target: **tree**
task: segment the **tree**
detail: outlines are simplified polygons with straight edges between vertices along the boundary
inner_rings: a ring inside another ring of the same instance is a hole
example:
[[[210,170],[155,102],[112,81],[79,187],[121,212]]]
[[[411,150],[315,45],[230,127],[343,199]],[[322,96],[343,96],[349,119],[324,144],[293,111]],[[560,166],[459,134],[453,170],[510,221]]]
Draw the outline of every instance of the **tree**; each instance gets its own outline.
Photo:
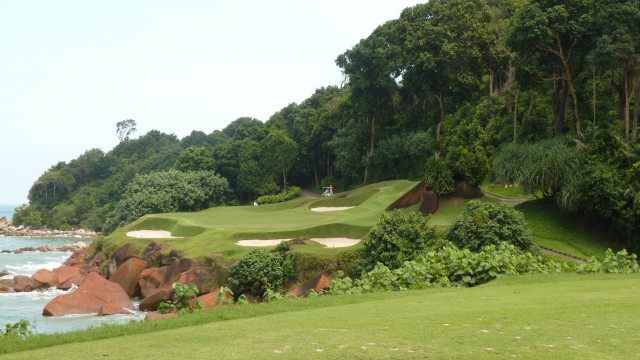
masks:
[[[631,115],[630,111],[634,90],[636,91],[636,96],[640,96],[636,84],[640,79],[638,68],[640,64],[640,0],[598,0],[596,4],[596,21],[598,37],[589,58],[590,62],[601,70],[611,70],[618,71],[621,75],[621,82],[612,82],[619,95],[619,100],[621,104],[619,117],[623,120],[625,128],[625,141],[635,143],[637,135],[637,115],[633,117],[636,121],[631,125]],[[634,108],[637,114],[638,104]]]
[[[207,148],[199,146],[190,146],[181,152],[176,161],[175,168],[180,171],[184,172],[191,171],[213,171],[215,168],[215,164],[212,153]]]
[[[261,144],[261,146],[264,162],[267,169],[272,169],[273,173],[278,173],[282,175],[284,191],[286,190],[287,184],[287,174],[297,157],[298,151],[298,146],[288,135],[284,130],[271,130]]]
[[[117,129],[116,134],[120,142],[122,142],[126,140],[128,140],[130,134],[131,134],[137,131],[136,125],[137,127],[136,121],[132,119],[126,119],[128,120],[124,120],[117,123]]]
[[[402,86],[408,88],[419,99],[424,111],[430,98],[437,99],[439,115],[435,128],[435,141],[440,146],[443,122],[455,102],[468,99],[470,94],[479,88],[483,74],[505,65],[500,65],[497,42],[498,36],[496,29],[492,24],[492,17],[486,2],[479,0],[432,0],[425,4],[420,4],[404,10],[399,19],[402,37]],[[439,159],[440,151],[436,148],[435,157]]]
[[[555,66],[547,67],[554,70],[554,74],[547,74],[548,80],[561,81],[564,93],[572,97],[576,133],[580,138],[584,138],[579,106],[579,99],[574,81],[583,68],[587,48],[590,46],[591,32],[594,22],[594,0],[569,0],[560,2],[549,0],[529,0],[515,15],[508,43],[517,51],[519,57],[538,60],[546,65],[553,62]],[[556,115],[556,135],[560,135],[562,130],[561,123],[564,119]],[[558,105],[561,108],[566,106],[566,95]],[[564,109],[559,109],[558,114],[564,115]]]
[[[370,160],[376,145],[379,128],[392,119],[395,100],[397,96],[398,87],[395,79],[400,75],[397,65],[397,59],[399,55],[397,38],[398,34],[396,21],[390,21],[375,29],[371,35],[346,52],[340,55],[336,60],[336,64],[343,69],[344,76],[348,76],[353,102],[359,113],[359,120],[369,124],[369,142],[364,171],[364,184],[368,182]]]

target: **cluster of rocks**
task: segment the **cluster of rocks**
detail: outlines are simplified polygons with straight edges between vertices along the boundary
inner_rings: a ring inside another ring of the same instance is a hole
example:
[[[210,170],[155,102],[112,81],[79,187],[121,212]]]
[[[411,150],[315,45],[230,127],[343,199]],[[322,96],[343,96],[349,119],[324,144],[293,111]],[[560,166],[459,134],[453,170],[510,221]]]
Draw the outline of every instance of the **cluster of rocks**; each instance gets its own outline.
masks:
[[[70,244],[65,244],[61,246],[44,245],[37,247],[25,247],[13,250],[4,250],[0,251],[0,253],[10,253],[19,254],[25,252],[35,251],[44,252],[54,252],[52,251],[61,252],[72,252],[84,249],[88,247],[89,245],[81,241],[76,243]]]
[[[0,235],[9,236],[19,236],[42,237],[95,237],[98,235],[95,231],[91,231],[83,229],[72,230],[68,231],[44,229],[34,229],[29,226],[21,225],[17,227],[12,225],[12,223],[5,217],[0,217]]]
[[[145,319],[153,319],[176,316],[177,314],[159,314],[157,310],[161,302],[172,300],[174,283],[178,282],[196,286],[200,295],[192,301],[202,301],[205,310],[216,307],[219,290],[205,287],[210,275],[205,268],[192,259],[174,256],[160,257],[162,246],[153,241],[147,248],[141,257],[131,253],[127,244],[116,251],[108,261],[108,266],[103,266],[102,275],[99,266],[106,261],[99,253],[93,254],[86,248],[76,250],[63,265],[53,270],[40,269],[31,276],[18,275],[10,279],[0,279],[0,292],[24,292],[54,288],[67,290],[74,286],[79,286],[74,292],[60,295],[49,302],[43,310],[43,314],[49,316],[60,316],[72,314],[91,314],[106,315],[131,313],[134,308],[131,298],[140,298],[139,310],[149,311]],[[328,288],[332,279],[323,274],[293,288],[290,293],[297,296],[304,296],[311,289],[318,291]],[[161,266],[149,266],[157,263]],[[230,294],[223,294],[224,299]]]

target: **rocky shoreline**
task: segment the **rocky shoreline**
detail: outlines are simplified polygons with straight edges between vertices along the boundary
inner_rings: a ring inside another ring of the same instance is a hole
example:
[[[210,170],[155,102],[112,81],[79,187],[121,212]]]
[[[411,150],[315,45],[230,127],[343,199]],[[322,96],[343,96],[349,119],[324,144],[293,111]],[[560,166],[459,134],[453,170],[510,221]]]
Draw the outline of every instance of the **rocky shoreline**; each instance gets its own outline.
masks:
[[[92,231],[81,229],[67,231],[44,229],[33,229],[30,227],[26,227],[22,225],[17,227],[13,226],[11,222],[6,219],[6,217],[2,217],[0,220],[0,236],[14,236],[37,237],[64,237],[87,238],[92,238],[100,235],[94,231]]]

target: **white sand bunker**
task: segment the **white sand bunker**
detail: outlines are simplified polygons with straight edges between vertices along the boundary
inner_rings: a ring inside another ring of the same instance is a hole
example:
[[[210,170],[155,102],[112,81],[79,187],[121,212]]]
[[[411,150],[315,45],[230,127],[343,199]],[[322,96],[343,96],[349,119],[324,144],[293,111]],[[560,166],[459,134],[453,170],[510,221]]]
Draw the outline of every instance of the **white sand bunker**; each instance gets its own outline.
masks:
[[[285,241],[289,241],[291,239],[279,239],[263,240],[259,240],[256,239],[252,240],[241,240],[237,241],[237,244],[241,246],[262,247],[270,246],[274,246],[280,244],[280,243]]]
[[[320,212],[340,211],[342,211],[350,209],[355,207],[356,206],[352,206],[348,207],[321,207],[311,208],[311,211]]]
[[[349,247],[358,244],[361,240],[357,239],[347,238],[311,238],[310,240],[331,248],[345,247]],[[241,246],[259,247],[274,246],[279,244],[282,242],[292,240],[290,239],[282,239],[262,240],[240,240],[236,243]]]
[[[309,240],[319,243],[327,247],[348,247],[353,246],[357,244],[361,241],[360,239],[344,238],[313,238]]]
[[[126,234],[128,237],[139,238],[180,238],[172,236],[170,231],[158,230],[138,230],[136,231],[131,231]]]

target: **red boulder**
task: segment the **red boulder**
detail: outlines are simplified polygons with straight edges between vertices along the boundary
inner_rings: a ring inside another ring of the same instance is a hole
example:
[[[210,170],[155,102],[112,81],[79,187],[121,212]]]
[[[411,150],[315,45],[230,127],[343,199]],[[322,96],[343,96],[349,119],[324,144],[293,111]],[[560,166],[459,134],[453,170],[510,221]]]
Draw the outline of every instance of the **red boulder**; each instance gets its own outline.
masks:
[[[140,259],[131,257],[117,268],[110,277],[109,280],[120,285],[128,295],[130,297],[134,297],[140,293],[139,283],[140,277],[142,272],[147,269],[147,262]]]
[[[49,270],[45,269],[41,269],[36,271],[32,276],[34,287],[36,289],[46,289],[52,287],[57,287],[59,284],[58,276],[53,272]]]
[[[87,272],[79,268],[79,267],[63,265],[58,268],[53,269],[53,271],[58,277],[58,289],[67,290],[71,289],[72,285],[80,285],[84,280],[87,276]]]
[[[322,274],[294,287],[288,291],[288,293],[299,297],[302,296],[306,296],[310,290],[314,290],[316,292],[329,289],[330,285],[331,285],[332,277]]]
[[[145,317],[144,320],[154,320],[177,317],[179,315],[176,313],[172,313],[162,314],[158,312],[154,311],[150,311]]]
[[[78,289],[72,293],[60,295],[49,302],[45,307],[43,311],[43,315],[48,316],[61,316],[71,314],[78,314],[97,313],[103,305],[110,304],[122,308],[133,309],[133,305],[128,296],[119,285],[105,279],[97,273],[89,273]]]
[[[33,291],[33,282],[31,277],[24,275],[18,275],[14,277],[14,284],[13,288],[15,292],[28,292]]]
[[[101,307],[100,308],[98,312],[98,316],[106,316],[120,314],[130,314],[132,313],[128,310],[113,304],[106,304]]]

